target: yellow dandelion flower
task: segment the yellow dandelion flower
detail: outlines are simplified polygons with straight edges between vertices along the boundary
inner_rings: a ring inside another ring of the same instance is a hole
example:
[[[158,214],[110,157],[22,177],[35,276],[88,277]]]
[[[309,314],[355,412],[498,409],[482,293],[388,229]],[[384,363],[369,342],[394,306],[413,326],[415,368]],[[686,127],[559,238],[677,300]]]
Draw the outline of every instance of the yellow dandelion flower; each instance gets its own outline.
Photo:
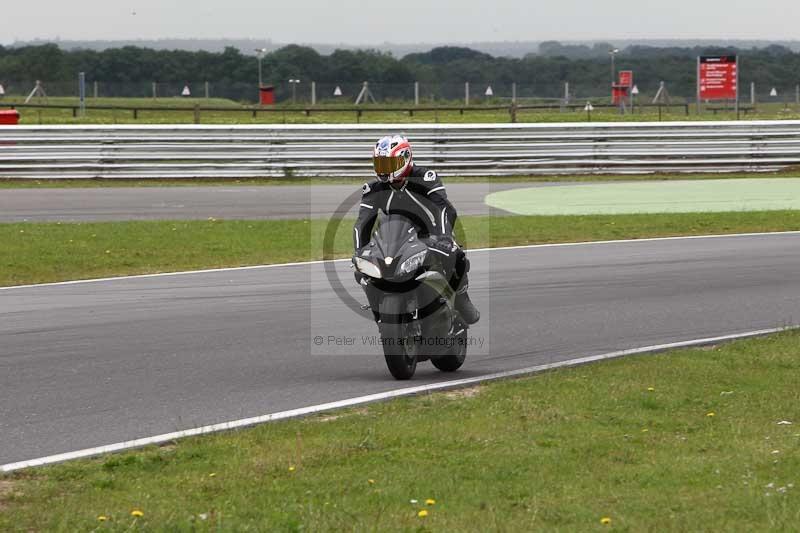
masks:
[[[101,522],[104,522],[108,520],[108,517],[104,515],[101,515],[97,517],[97,520]]]
[[[297,469],[296,468],[295,466],[290,466],[288,470],[290,471],[288,472],[293,472]]]
[[[145,516],[144,515],[144,514],[141,510],[137,509],[135,509],[131,511],[130,515],[137,518]]]
[[[655,390],[655,388],[653,387],[649,387],[646,389],[650,392],[654,392]]]
[[[641,430],[643,432],[641,433],[645,433],[649,432],[649,429],[645,428]]]
[[[425,501],[425,504],[429,506],[434,505],[435,505],[436,501],[434,499],[430,499],[430,498]]]
[[[211,473],[210,472],[209,477],[214,478],[212,477],[216,477],[217,474],[215,473]]]
[[[611,524],[611,518],[609,517],[603,517],[600,519],[600,523],[604,525],[608,525]]]
[[[368,479],[368,483],[371,485],[375,483],[375,480],[373,479]]]
[[[424,518],[428,516],[428,511],[423,509],[418,512],[417,515],[420,518]]]
[[[107,254],[109,254],[112,252],[109,250],[105,250],[106,255]]]
[[[715,412],[709,412],[705,415],[708,417],[713,417],[715,416]]]

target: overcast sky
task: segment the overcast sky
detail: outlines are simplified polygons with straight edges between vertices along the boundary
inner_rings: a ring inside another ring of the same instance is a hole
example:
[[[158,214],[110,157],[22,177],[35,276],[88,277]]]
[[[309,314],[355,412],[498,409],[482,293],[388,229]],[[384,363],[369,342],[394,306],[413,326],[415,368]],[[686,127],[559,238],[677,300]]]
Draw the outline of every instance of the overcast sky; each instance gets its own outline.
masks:
[[[0,42],[8,44],[16,40],[61,38],[75,40],[186,37],[209,38],[263,38],[278,42],[349,43],[355,44],[464,42],[475,41],[608,40],[628,38],[800,39],[800,1],[796,0],[561,0],[548,2],[515,0],[412,0],[371,2],[351,0],[46,0],[31,1],[7,0],[0,18]]]

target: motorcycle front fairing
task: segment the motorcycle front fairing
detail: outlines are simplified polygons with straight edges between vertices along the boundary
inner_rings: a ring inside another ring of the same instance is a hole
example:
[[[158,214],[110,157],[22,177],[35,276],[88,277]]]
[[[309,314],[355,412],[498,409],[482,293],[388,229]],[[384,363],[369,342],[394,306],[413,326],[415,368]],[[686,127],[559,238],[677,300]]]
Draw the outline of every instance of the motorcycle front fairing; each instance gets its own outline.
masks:
[[[418,362],[430,360],[434,367],[444,372],[454,372],[463,365],[467,350],[465,341],[467,326],[454,309],[455,295],[450,277],[455,273],[456,246],[450,237],[424,237],[420,235],[418,227],[402,215],[382,215],[369,243],[354,256],[353,263],[360,273],[357,277],[363,286],[381,337],[383,353],[389,370],[395,379],[410,379],[416,370]]]
[[[419,237],[417,227],[406,217],[397,214],[381,215],[370,243],[362,249],[356,260],[356,267],[368,277],[365,289],[376,321],[381,319],[376,312],[383,297],[387,294],[407,294],[407,312],[404,316],[392,318],[402,321],[424,320],[425,335],[446,336],[452,329],[454,294],[446,276],[452,274],[454,259],[452,251],[430,247]],[[373,265],[363,269],[363,261],[367,261]]]

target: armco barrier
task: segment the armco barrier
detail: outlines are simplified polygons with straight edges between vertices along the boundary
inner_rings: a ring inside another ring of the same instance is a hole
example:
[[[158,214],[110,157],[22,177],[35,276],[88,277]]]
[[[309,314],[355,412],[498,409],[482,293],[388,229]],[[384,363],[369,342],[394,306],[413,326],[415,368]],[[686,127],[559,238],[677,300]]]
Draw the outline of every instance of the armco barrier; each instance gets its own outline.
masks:
[[[419,164],[433,166],[445,175],[480,176],[530,175],[534,174],[765,171],[800,164],[800,121],[754,121],[746,122],[584,123],[569,124],[367,125],[195,126],[162,125],[132,126],[0,126],[0,178],[155,178],[309,176],[369,176],[371,148],[382,134],[400,132],[411,138]]]

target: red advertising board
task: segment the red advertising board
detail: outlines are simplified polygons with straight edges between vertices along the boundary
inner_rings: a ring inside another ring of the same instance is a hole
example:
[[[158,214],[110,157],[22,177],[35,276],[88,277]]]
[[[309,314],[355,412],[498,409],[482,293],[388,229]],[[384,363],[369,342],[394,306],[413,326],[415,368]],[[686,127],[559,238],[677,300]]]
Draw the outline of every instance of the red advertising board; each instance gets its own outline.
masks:
[[[615,105],[619,105],[623,102],[628,99],[629,95],[629,88],[625,86],[614,84],[612,87],[612,103]]]
[[[619,78],[618,85],[624,87],[633,87],[633,71],[626,70],[628,71],[619,71]]]
[[[702,56],[698,58],[698,95],[701,100],[733,100],[738,98],[738,67],[737,56]]]

